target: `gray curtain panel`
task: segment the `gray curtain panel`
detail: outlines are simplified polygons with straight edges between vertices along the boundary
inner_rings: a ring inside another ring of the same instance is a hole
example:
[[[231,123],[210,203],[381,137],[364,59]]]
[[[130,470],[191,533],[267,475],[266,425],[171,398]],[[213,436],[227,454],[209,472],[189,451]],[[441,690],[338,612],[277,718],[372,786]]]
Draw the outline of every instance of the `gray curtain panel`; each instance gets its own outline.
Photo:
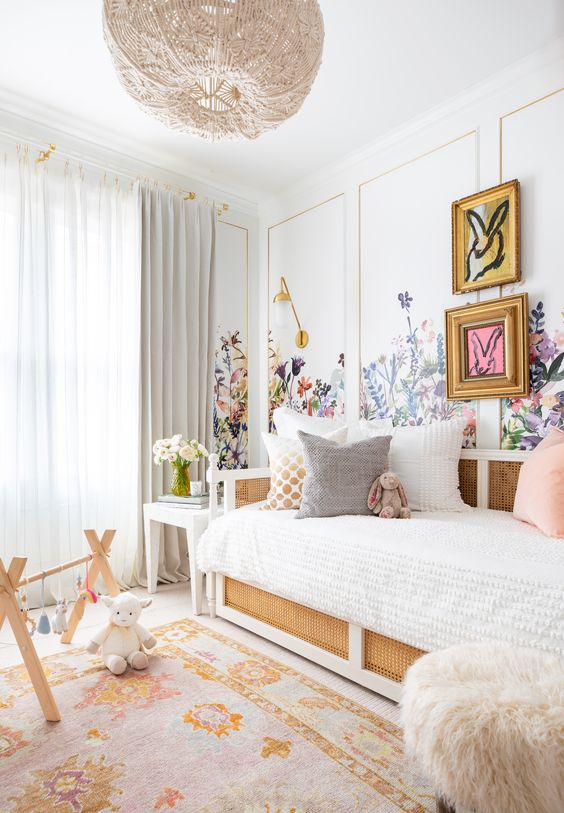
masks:
[[[186,201],[178,194],[150,185],[141,185],[140,194],[141,218],[141,308],[140,459],[139,504],[150,502],[169,490],[171,473],[170,464],[153,465],[152,447],[155,440],[181,432],[188,439],[194,437],[212,450],[212,402],[215,331],[215,251],[215,215],[212,207],[193,201]],[[161,541],[158,575],[159,580],[170,582],[188,579],[188,567],[185,541],[175,529],[166,528]],[[138,558],[138,580],[146,585],[144,547],[141,543]],[[190,466],[191,479],[205,479],[205,462]]]

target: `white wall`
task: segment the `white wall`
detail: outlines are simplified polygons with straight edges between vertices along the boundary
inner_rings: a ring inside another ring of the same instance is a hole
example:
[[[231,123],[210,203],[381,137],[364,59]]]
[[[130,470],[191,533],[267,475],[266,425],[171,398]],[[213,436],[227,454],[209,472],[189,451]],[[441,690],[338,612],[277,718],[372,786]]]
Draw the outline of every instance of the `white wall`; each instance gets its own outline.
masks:
[[[347,422],[356,422],[361,410],[360,368],[393,351],[393,340],[407,333],[407,315],[396,295],[407,290],[413,298],[410,315],[419,339],[427,342],[430,357],[437,359],[437,333],[442,330],[444,308],[501,295],[499,287],[457,297],[451,295],[451,232],[450,209],[452,200],[516,177],[521,181],[522,282],[517,289],[529,291],[530,304],[545,303],[545,333],[534,338],[547,358],[547,370],[564,350],[564,260],[558,244],[563,216],[564,156],[564,59],[561,49],[552,48],[530,57],[374,145],[260,206],[262,313],[257,314],[264,352],[259,379],[261,428],[266,428],[268,411],[266,349],[268,303],[272,293],[273,276],[283,273],[287,278],[299,269],[291,291],[302,312],[313,313],[311,324],[323,340],[337,324],[343,331],[346,363],[345,402]],[[514,418],[505,445],[518,443],[515,419],[525,434],[537,437],[551,420],[561,419],[557,393],[561,393],[564,412],[564,380],[545,383],[535,401],[503,406],[505,415]],[[501,423],[499,398],[468,404],[464,413],[476,409],[476,441],[479,448],[499,447]],[[327,247],[342,241],[343,253],[334,252],[328,275],[324,275]],[[325,323],[319,314],[326,296],[331,300],[331,324]],[[273,225],[292,217],[292,229],[275,229],[275,254],[272,243]],[[316,361],[316,365],[328,367],[332,351]],[[339,208],[324,202],[339,196]],[[516,286],[505,286],[501,294],[510,294]],[[342,303],[338,303],[341,284],[345,293]],[[311,286],[312,275],[318,275],[318,285]],[[325,260],[316,265],[316,256]]]

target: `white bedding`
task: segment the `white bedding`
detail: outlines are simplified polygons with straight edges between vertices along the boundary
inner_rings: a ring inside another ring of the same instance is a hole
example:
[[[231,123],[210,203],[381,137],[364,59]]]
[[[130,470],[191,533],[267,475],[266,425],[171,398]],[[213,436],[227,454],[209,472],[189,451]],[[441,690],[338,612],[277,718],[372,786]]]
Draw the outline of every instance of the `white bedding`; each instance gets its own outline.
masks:
[[[198,548],[198,564],[201,570],[218,572],[429,651],[468,641],[494,640],[535,647],[564,655],[564,539],[549,539],[535,529],[516,520],[507,512],[477,509],[455,515],[451,513],[419,513],[409,520],[380,520],[374,517],[360,516],[296,520],[294,511],[260,511],[254,507],[233,511],[216,520],[201,538]]]

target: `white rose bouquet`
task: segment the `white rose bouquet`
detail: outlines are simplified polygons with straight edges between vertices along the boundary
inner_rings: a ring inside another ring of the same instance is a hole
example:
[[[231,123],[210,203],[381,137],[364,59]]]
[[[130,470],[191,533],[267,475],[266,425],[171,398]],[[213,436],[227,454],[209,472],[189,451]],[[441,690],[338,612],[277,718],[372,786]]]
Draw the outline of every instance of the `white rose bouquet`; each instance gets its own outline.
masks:
[[[173,475],[171,487],[171,492],[177,496],[188,496],[190,490],[189,467],[191,463],[209,455],[208,451],[203,444],[199,443],[196,439],[186,440],[179,433],[172,437],[156,441],[153,447],[154,462],[157,466],[164,462],[170,462],[173,468]]]

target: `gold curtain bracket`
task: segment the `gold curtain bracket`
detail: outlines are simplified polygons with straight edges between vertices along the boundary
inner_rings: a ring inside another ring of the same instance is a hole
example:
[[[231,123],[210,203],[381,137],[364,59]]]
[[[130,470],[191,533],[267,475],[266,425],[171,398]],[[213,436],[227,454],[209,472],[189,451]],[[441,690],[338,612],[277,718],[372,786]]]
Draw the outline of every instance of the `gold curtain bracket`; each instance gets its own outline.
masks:
[[[53,144],[49,144],[47,150],[43,150],[39,152],[39,156],[36,160],[36,163],[40,163],[48,161],[51,156],[56,150],[56,146]]]

